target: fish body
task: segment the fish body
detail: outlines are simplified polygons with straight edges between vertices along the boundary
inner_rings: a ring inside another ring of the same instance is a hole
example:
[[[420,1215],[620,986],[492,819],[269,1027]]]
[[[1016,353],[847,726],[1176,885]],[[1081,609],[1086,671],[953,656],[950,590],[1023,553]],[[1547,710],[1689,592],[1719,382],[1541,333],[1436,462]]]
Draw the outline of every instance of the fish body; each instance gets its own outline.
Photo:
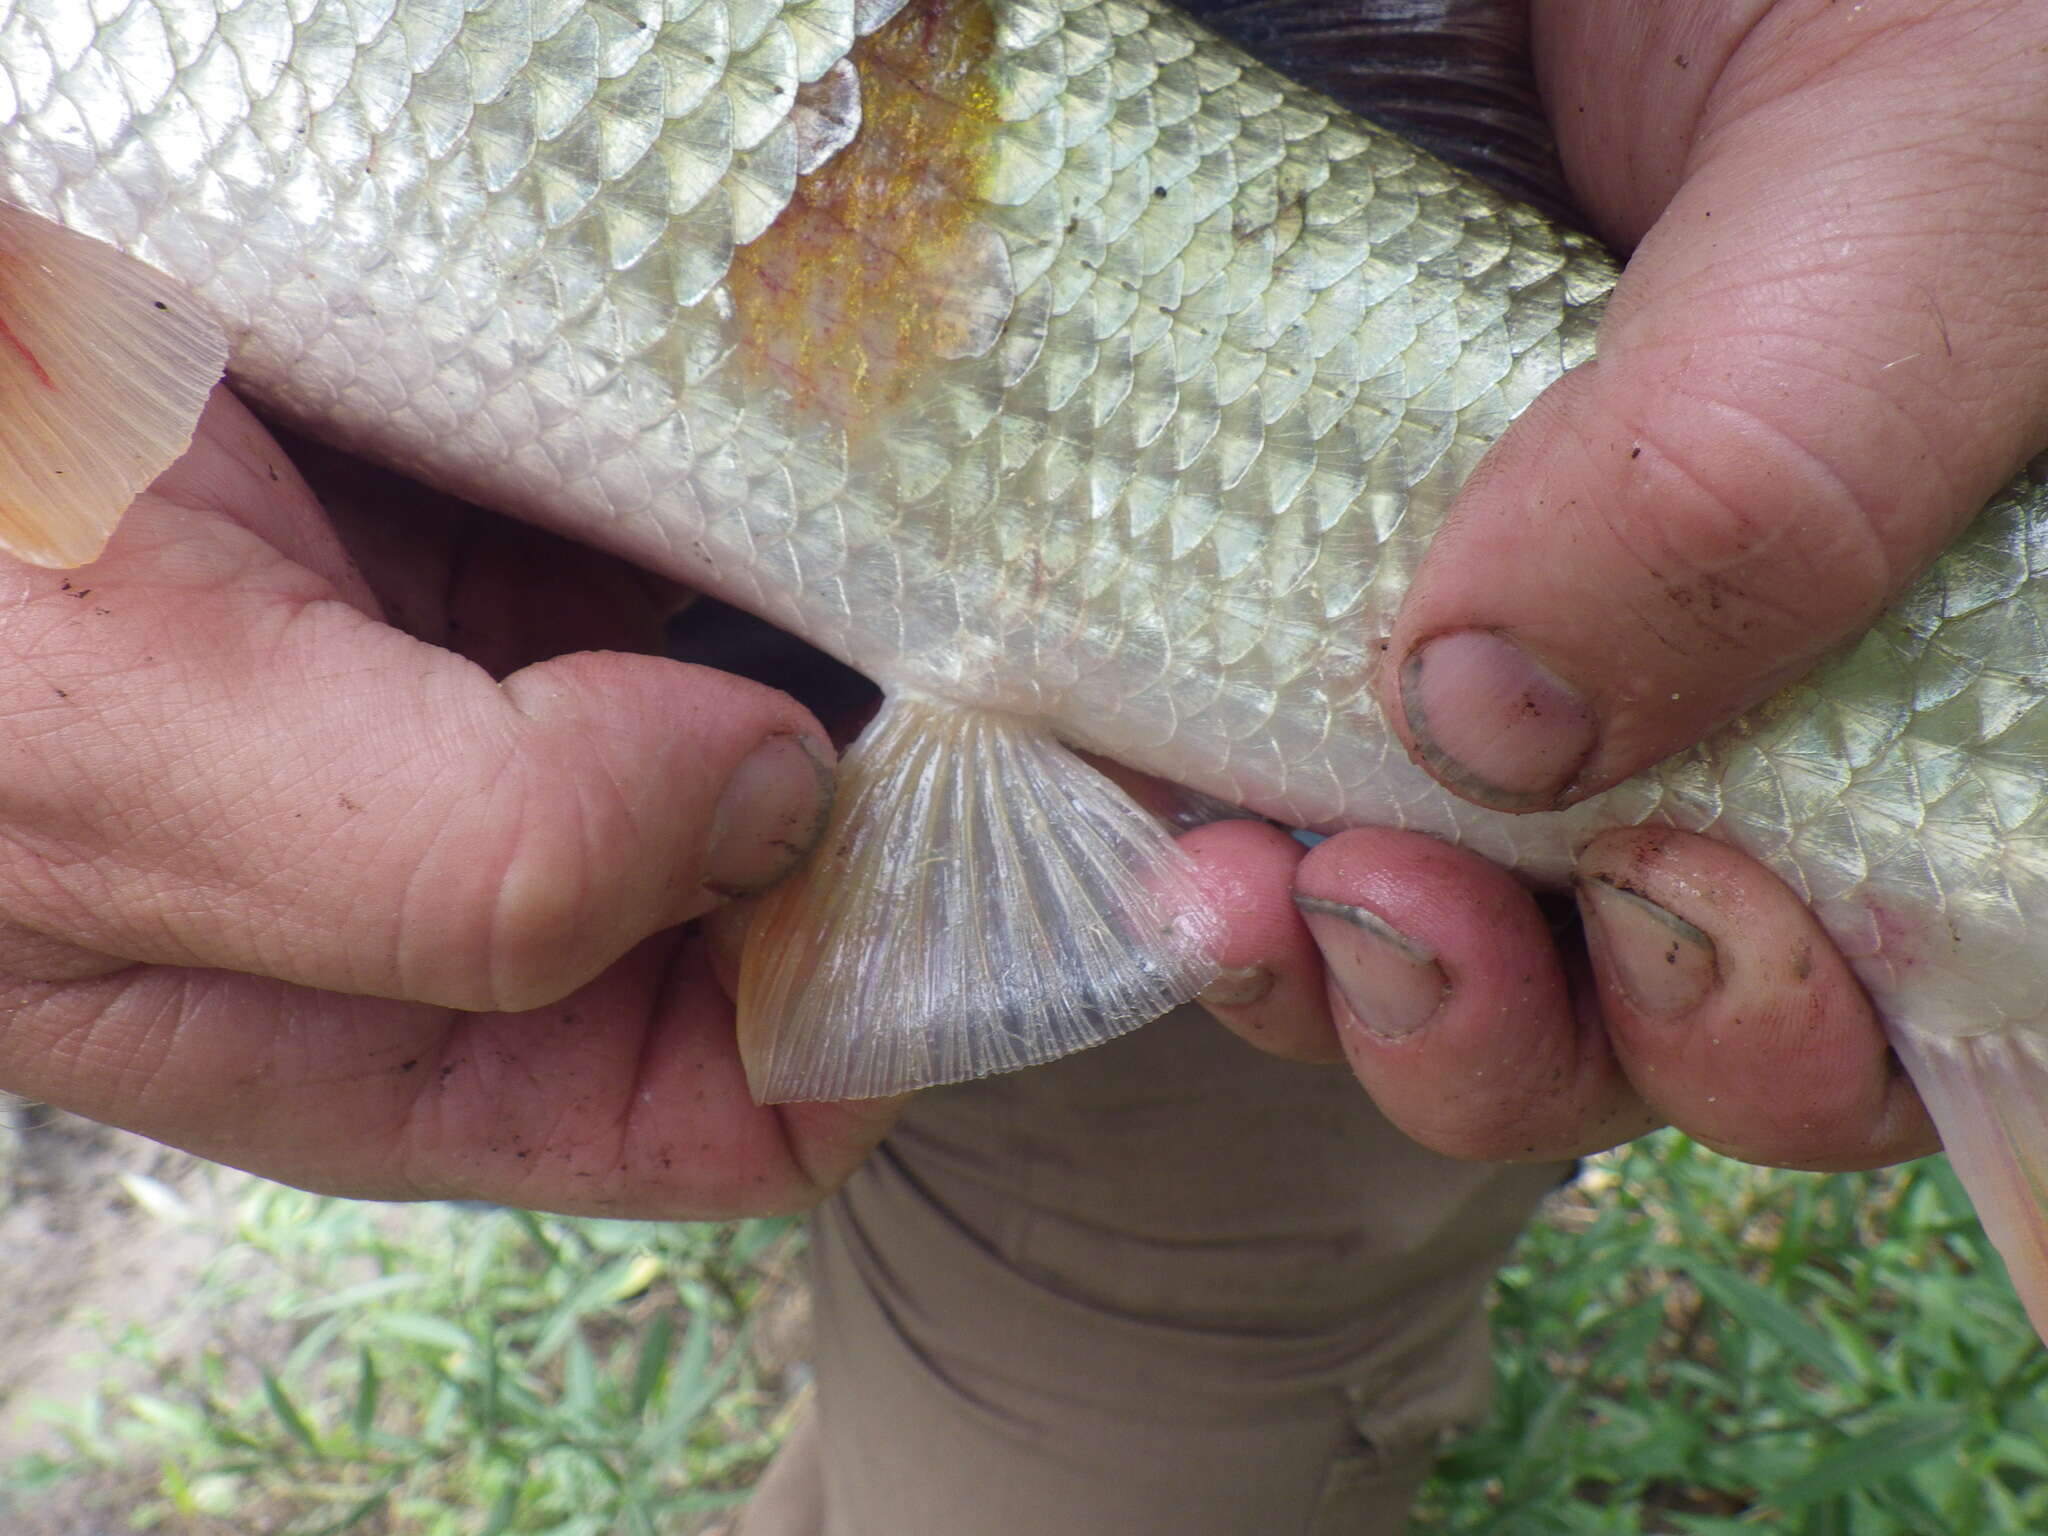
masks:
[[[1204,930],[1158,833],[1066,756],[1074,744],[1301,826],[1408,825],[1448,836],[1539,878],[1560,878],[1592,829],[1651,820],[1715,834],[1759,856],[1805,896],[1873,994],[2037,1307],[2048,1292],[2040,1213],[2048,951],[2028,930],[2048,904],[2048,471],[2025,474],[1871,634],[1704,746],[1566,813],[1509,817],[1458,802],[1407,760],[1372,701],[1379,642],[1445,504],[1486,447],[1554,378],[1589,357],[1614,266],[1600,250],[1257,64],[1150,0],[0,0],[0,201],[112,246],[176,280],[226,331],[234,380],[270,410],[386,463],[688,581],[796,631],[882,682],[892,701],[872,743],[856,749],[825,865],[757,925],[762,972],[742,1002],[770,1033],[808,1008],[784,1096],[882,1092],[1043,1058],[1140,1021],[1201,985]],[[978,1008],[997,1046],[929,1042]],[[835,960],[775,967],[819,928]],[[786,972],[837,970],[810,998]]]
[[[1390,745],[1364,693],[1375,646],[1439,509],[1487,444],[1562,369],[1585,358],[1612,268],[1604,254],[1243,59],[1159,5],[918,0],[864,39],[854,0],[527,4],[132,1],[104,26],[65,0],[13,0],[0,33],[14,109],[0,130],[0,197],[135,253],[187,285],[225,324],[236,382],[273,411],[475,499],[598,543],[762,613],[893,688],[1048,720],[1081,744],[1300,824],[1337,825],[1437,796]]]

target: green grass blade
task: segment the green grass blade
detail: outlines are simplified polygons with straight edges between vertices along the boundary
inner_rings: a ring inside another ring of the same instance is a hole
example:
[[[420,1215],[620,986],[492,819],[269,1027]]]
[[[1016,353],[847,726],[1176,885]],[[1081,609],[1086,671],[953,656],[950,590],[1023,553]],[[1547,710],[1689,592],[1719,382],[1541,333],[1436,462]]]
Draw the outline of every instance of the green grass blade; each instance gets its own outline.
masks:
[[[369,1322],[373,1330],[388,1337],[442,1351],[459,1359],[468,1357],[474,1347],[474,1341],[464,1329],[445,1318],[412,1311],[373,1314]]]
[[[291,1437],[302,1445],[308,1453],[317,1458],[324,1456],[323,1449],[311,1428],[273,1373],[265,1369],[261,1378],[263,1394],[273,1414]]]
[[[288,1315],[295,1317],[313,1317],[357,1309],[386,1301],[395,1296],[427,1287],[431,1282],[428,1276],[417,1274],[398,1274],[380,1277],[307,1298],[291,1308]]]
[[[634,1416],[644,1413],[663,1381],[674,1333],[672,1314],[665,1310],[656,1314],[641,1340],[630,1390],[629,1407]]]
[[[375,1362],[367,1347],[358,1347],[358,1364],[357,1388],[351,1408],[350,1428],[357,1441],[366,1440],[374,1427],[381,1390],[381,1382]]]
[[[1855,1433],[1848,1443],[1820,1457],[1803,1475],[1769,1493],[1771,1507],[1789,1511],[1886,1482],[1916,1463],[1946,1451],[1960,1439],[1966,1426],[1963,1414],[1953,1407],[1906,1408],[1872,1427]]]
[[[1853,1374],[1826,1333],[1815,1327],[1784,1301],[1744,1276],[1709,1262],[1686,1256],[1679,1263],[1705,1296],[1730,1314],[1747,1329],[1772,1339],[1784,1349],[1833,1380],[1846,1380]]]
[[[600,1394],[595,1361],[581,1334],[570,1334],[562,1352],[562,1386],[560,1399],[562,1407],[576,1422],[587,1422],[599,1416]]]
[[[391,1490],[388,1486],[379,1489],[361,1500],[331,1523],[298,1533],[293,1536],[339,1536],[358,1527],[385,1508],[390,1498]]]
[[[521,1489],[516,1481],[502,1488],[484,1524],[477,1532],[477,1536],[502,1536],[511,1529],[512,1522],[517,1515]]]

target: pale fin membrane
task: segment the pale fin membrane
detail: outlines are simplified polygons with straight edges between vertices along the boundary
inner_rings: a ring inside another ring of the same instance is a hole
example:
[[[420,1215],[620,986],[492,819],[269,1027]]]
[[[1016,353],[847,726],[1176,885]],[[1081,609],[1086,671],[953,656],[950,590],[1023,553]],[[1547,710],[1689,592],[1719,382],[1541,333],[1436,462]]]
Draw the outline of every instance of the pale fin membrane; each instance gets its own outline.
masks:
[[[2048,1063],[2034,1039],[2023,1032],[1952,1039],[1917,1037],[1897,1029],[1893,1042],[1942,1135],[1947,1155],[1971,1197],[1986,1231],[2004,1258],[2014,1286],[2037,1332],[2048,1340],[2048,1113]]]
[[[187,448],[207,396],[224,371],[228,346],[220,330],[180,284],[116,249],[22,210],[0,204],[0,550],[41,566],[70,567],[96,559],[128,504]]]
[[[892,697],[842,762],[832,824],[805,868],[763,899],[749,927],[739,990],[739,1041],[753,1092],[761,1102],[871,1098],[1019,1069],[1104,1042],[1189,1000],[1219,972],[1210,956],[1221,927],[1171,832],[1033,720],[906,697]]]

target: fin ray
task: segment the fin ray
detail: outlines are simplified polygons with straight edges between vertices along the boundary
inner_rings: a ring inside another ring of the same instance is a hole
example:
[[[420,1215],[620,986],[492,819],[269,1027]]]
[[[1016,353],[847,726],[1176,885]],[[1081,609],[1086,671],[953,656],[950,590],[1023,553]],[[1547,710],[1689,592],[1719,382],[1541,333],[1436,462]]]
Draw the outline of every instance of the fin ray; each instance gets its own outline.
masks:
[[[740,1036],[751,1085],[762,1102],[875,1097],[1022,1068],[1108,1040],[1188,1000],[1218,972],[1210,954],[1219,929],[1189,862],[1164,827],[1033,720],[894,696],[843,762],[833,821],[807,869],[764,898],[750,925],[740,984]]]
[[[2040,1107],[2048,1101],[2048,1062],[2035,1038],[2024,1032],[1940,1040],[1894,1029],[1892,1041],[1942,1135],[1947,1155],[1970,1195],[1986,1231],[2004,1259],[2013,1284],[2037,1332],[2048,1338],[2048,1118]]]
[[[96,559],[127,506],[187,447],[210,390],[224,373],[227,341],[199,304],[174,280],[108,245],[20,209],[0,205],[0,550],[42,566],[69,567]]]

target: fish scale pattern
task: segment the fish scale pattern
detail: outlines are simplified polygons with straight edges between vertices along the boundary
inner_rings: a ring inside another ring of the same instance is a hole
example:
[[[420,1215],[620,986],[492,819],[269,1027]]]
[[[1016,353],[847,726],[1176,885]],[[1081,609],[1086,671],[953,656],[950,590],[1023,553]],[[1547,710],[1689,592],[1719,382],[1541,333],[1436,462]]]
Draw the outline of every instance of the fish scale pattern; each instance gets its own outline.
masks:
[[[15,1],[0,6],[0,185],[10,200],[139,254],[185,282],[214,306],[235,339],[236,378],[273,409],[478,498],[538,517],[544,504],[585,535],[675,566],[675,529],[656,515],[657,494],[714,446],[726,413],[678,411],[678,398],[732,350],[732,320],[719,295],[735,247],[757,236],[787,206],[802,158],[822,136],[809,91],[841,61],[857,29],[888,14],[865,0],[249,0]]]
[[[992,483],[998,503],[975,567],[995,574],[971,611],[1003,615],[997,663],[1037,692],[1022,704],[1125,757],[1142,741],[1208,766],[1208,787],[1309,820],[1339,818],[1381,774],[1391,748],[1374,724],[1358,730],[1373,650],[1437,513],[1482,449],[1542,386],[1591,351],[1591,299],[1611,280],[1600,254],[1486,195],[1389,136],[1365,128],[1133,0],[1099,0],[1022,28],[1010,70],[1039,86],[1038,110],[1000,145],[989,193],[1018,284],[1018,313],[999,360],[1023,426],[1005,420],[990,463],[960,463],[939,499]],[[946,645],[940,653],[980,665],[974,648]],[[1113,719],[1115,747],[1094,733]]]
[[[747,567],[766,576],[752,602],[899,688],[1053,719],[1073,740],[1302,822],[1442,817],[1445,798],[1394,748],[1366,694],[1375,647],[1444,503],[1487,444],[1559,371],[1586,357],[1612,268],[1598,251],[1228,51],[1173,13],[1135,0],[1003,5],[988,73],[999,118],[981,187],[981,224],[999,240],[1002,323],[983,352],[936,365],[880,432],[851,438],[775,421],[772,400],[736,403],[766,478],[730,461],[718,497],[752,509]]]
[[[806,176],[856,139],[864,90],[856,41],[890,22],[893,0],[0,0],[0,195],[151,260],[205,297],[235,336],[237,379],[270,407],[485,502],[558,526],[748,603],[908,693],[1045,717],[1073,741],[1299,823],[1395,822],[1446,834],[1539,875],[1558,875],[1591,828],[1652,818],[1713,831],[1761,854],[1806,893],[1880,996],[1933,1032],[1976,1033],[2037,1016],[2047,970],[2024,920],[2044,902],[2048,489],[2038,468],[1867,639],[1694,754],[1560,817],[1494,817],[1451,800],[1397,752],[1367,693],[1380,636],[1446,500],[1487,444],[1557,373],[1588,356],[1612,269],[1596,250],[1261,68],[1150,0],[993,0],[973,217],[937,295],[933,353],[912,386],[858,422],[832,417],[747,367],[733,256],[777,227]]]
[[[1879,1000],[1926,1037],[1973,1036],[2037,1018],[2047,970],[2029,920],[2048,908],[2048,805],[2040,794],[2048,740],[2048,462],[2044,459],[1999,496],[1923,580],[1867,634],[1812,674],[1701,748],[1615,794],[1602,816],[1634,820],[1650,816],[1716,832],[1763,858],[1801,892]],[[2036,1050],[2035,1036],[2021,1034],[2013,1048]]]
[[[1137,0],[1016,0],[995,6],[986,79],[997,121],[979,182],[974,337],[864,432],[813,417],[738,364],[731,259],[787,208],[799,174],[844,142],[859,107],[848,51],[894,9],[875,0],[241,0],[13,0],[0,9],[0,57],[13,106],[0,129],[5,194],[162,265],[209,300],[236,335],[236,376],[271,407],[479,499],[555,523],[747,602],[902,688],[1050,717],[1085,743],[1301,820],[1412,814],[1436,792],[1402,764],[1364,698],[1372,649],[1438,509],[1488,440],[1557,372],[1586,355],[1608,268],[1598,253],[1243,59],[1170,12]]]

